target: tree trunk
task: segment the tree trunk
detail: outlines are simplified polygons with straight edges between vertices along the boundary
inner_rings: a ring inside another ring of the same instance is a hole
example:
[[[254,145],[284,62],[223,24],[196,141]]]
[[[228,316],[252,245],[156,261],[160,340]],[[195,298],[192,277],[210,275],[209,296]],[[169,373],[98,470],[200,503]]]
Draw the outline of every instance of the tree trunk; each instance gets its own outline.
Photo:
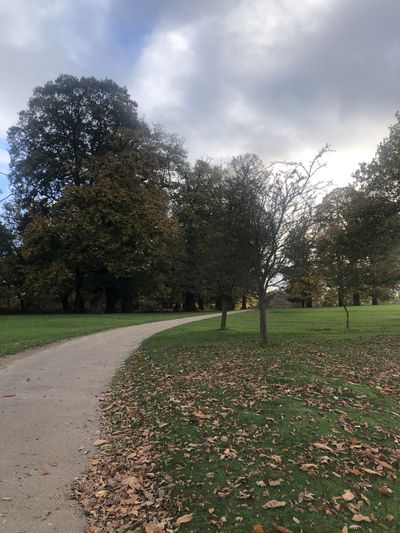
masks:
[[[260,318],[259,327],[260,339],[261,343],[266,344],[268,341],[267,327],[266,308],[266,296],[263,287],[259,292],[258,296],[259,304],[259,320]]]
[[[203,298],[198,298],[198,306],[199,310],[204,311],[204,302]]]
[[[358,291],[354,291],[353,294],[353,306],[361,306],[360,295]]]
[[[342,288],[339,288],[338,291],[338,305],[339,307],[343,307],[344,305],[344,299],[343,292]]]
[[[372,305],[378,305],[378,298],[376,296],[372,296]]]
[[[241,308],[242,310],[246,310],[247,308],[247,297],[248,296],[244,295],[242,297],[242,303]]]
[[[343,307],[346,313],[346,329],[349,329],[350,325],[350,320],[349,313],[348,309],[346,305],[343,305]]]
[[[106,290],[106,305],[105,312],[111,314],[116,312],[116,300],[117,300],[115,288],[113,287],[107,287]]]
[[[184,311],[188,312],[192,311],[196,311],[195,300],[195,294],[189,291],[185,294]]]
[[[221,324],[220,329],[223,330],[227,329],[226,328],[227,319],[228,303],[228,297],[225,295],[223,295],[222,298],[222,305]]]
[[[67,293],[62,296],[62,304],[63,312],[66,313],[70,313],[72,310],[71,305],[70,307],[68,295]]]
[[[301,301],[302,305],[302,308],[305,308],[305,301],[303,300]]]
[[[76,270],[75,283],[75,293],[74,308],[74,312],[79,313],[84,313],[85,311],[85,304],[84,299],[82,295],[82,275],[78,269]]]
[[[312,298],[308,298],[306,301],[306,307],[308,308],[312,308]]]
[[[130,313],[134,311],[133,297],[132,292],[129,288],[125,287],[123,290],[122,299],[122,312],[126,313]]]

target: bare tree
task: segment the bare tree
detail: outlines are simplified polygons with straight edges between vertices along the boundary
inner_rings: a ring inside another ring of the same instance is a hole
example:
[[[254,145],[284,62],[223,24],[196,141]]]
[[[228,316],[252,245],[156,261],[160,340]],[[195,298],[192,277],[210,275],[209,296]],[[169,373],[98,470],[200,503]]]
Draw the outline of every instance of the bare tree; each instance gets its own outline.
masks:
[[[246,211],[247,227],[258,300],[260,316],[260,340],[264,343],[268,342],[267,319],[266,313],[267,303],[267,293],[269,289],[282,283],[285,271],[288,265],[288,251],[292,246],[296,234],[294,230],[300,225],[311,223],[311,216],[316,197],[321,189],[321,184],[315,182],[313,178],[324,165],[322,159],[330,147],[324,146],[308,165],[297,162],[275,162],[267,168],[255,154],[246,154],[233,159],[231,167],[235,180],[242,184],[243,194],[248,200],[241,204]]]

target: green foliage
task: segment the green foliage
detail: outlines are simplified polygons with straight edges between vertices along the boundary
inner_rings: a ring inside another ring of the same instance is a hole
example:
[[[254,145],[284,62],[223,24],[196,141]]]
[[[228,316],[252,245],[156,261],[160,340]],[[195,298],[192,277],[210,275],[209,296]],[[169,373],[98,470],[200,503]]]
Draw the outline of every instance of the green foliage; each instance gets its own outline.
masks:
[[[29,101],[27,110],[21,111],[17,125],[11,127],[9,131],[11,186],[17,200],[24,209],[32,208],[33,204],[40,206],[46,205],[59,198],[66,184],[77,185],[91,183],[91,177],[86,168],[87,161],[90,157],[104,155],[110,151],[113,137],[123,130],[136,131],[143,127],[137,116],[136,103],[131,100],[125,88],[121,88],[110,79],[98,80],[94,78],[78,78],[68,75],[61,75],[54,81],[48,82],[44,87],[37,87]]]

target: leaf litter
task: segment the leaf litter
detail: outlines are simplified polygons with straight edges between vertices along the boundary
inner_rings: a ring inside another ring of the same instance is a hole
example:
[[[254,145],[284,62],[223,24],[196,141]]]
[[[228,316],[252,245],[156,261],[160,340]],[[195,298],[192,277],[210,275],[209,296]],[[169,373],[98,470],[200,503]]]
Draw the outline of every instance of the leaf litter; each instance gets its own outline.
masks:
[[[363,531],[393,531],[400,527],[398,477],[400,454],[400,431],[398,418],[388,412],[398,412],[400,375],[398,371],[399,355],[392,345],[378,344],[383,355],[376,356],[376,344],[372,343],[355,356],[347,357],[295,346],[281,351],[272,358],[255,347],[251,352],[244,346],[191,351],[180,348],[165,355],[156,350],[144,349],[128,360],[119,373],[113,387],[103,398],[102,435],[97,441],[98,453],[74,487],[73,494],[81,503],[88,517],[87,533],[141,531],[147,533],[186,531],[311,531],[350,531],[361,527]],[[301,364],[302,372],[292,370]]]

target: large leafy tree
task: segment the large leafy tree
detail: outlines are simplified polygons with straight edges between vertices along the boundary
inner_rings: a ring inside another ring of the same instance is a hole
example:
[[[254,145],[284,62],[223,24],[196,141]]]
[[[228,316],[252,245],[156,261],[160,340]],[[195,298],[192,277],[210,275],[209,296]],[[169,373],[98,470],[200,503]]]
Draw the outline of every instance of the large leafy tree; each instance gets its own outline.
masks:
[[[78,185],[90,183],[92,178],[87,168],[87,160],[94,156],[101,156],[115,149],[112,145],[114,136],[124,130],[136,132],[144,128],[137,115],[137,105],[130,97],[126,89],[119,86],[110,79],[101,80],[83,77],[79,79],[70,75],[61,75],[55,80],[35,89],[26,110],[20,112],[18,123],[9,129],[8,138],[10,149],[10,183],[16,199],[24,210],[33,206],[46,205],[58,199],[66,185]]]
[[[159,281],[161,273],[168,268],[174,223],[168,214],[168,195],[147,176],[145,181],[137,169],[137,160],[130,151],[125,151],[116,158],[111,155],[105,156],[97,169],[91,172],[91,184],[68,185],[59,199],[51,205],[46,215],[36,214],[23,232],[23,251],[32,284],[39,292],[51,288],[61,298],[73,289],[75,297],[75,311],[83,311],[85,291],[105,291],[107,303],[106,310],[110,312],[114,311],[116,301],[122,289],[125,297]],[[45,280],[58,279],[56,284],[47,284]],[[48,293],[47,297],[56,296]]]

